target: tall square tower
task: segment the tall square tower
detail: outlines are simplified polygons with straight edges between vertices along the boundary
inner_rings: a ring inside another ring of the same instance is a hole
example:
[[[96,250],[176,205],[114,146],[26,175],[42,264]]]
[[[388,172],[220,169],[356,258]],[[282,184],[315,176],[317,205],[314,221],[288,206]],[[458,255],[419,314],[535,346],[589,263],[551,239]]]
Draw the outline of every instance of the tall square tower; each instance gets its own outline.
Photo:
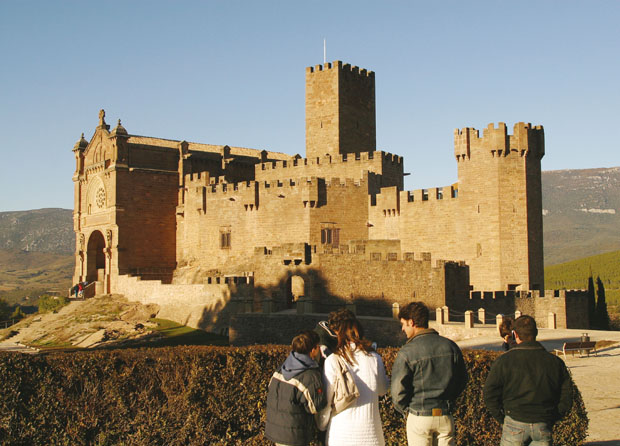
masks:
[[[306,72],[306,158],[322,157],[327,154],[334,156],[338,154],[376,151],[375,73],[338,61],[323,66],[307,67]]]

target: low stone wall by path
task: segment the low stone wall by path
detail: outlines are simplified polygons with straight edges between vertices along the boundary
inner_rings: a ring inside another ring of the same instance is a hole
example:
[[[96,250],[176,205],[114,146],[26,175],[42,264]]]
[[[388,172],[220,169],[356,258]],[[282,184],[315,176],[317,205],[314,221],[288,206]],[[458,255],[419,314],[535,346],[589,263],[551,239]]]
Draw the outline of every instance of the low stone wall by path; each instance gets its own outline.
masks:
[[[157,304],[160,309],[156,317],[174,321],[194,328],[198,328],[213,332],[224,332],[228,326],[228,319],[230,312],[231,289],[227,284],[203,284],[197,285],[163,284],[158,280],[141,280],[137,277],[125,276],[118,276],[116,283],[116,292],[125,295],[129,301],[137,301],[143,304]]]

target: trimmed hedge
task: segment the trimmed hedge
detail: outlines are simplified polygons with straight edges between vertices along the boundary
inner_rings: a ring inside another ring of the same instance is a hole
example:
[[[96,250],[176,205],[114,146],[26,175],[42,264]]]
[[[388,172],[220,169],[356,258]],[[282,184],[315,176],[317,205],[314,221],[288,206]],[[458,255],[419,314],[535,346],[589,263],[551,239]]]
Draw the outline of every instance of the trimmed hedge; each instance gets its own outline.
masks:
[[[44,356],[32,356],[8,353],[0,354],[0,443],[6,445],[263,445],[272,444],[263,438],[266,392],[271,375],[287,356],[288,347],[268,345],[239,348],[194,346],[154,349],[117,350],[49,354]],[[463,351],[470,376],[469,386],[458,401],[455,415],[457,426],[457,445],[499,445],[500,427],[490,416],[482,403],[482,386],[496,353],[481,351]],[[554,445],[581,445],[585,439],[588,423],[581,395],[577,389],[571,414],[554,428]],[[395,411],[388,396],[380,400],[386,445],[406,445],[404,421]],[[380,349],[389,374],[398,349]]]

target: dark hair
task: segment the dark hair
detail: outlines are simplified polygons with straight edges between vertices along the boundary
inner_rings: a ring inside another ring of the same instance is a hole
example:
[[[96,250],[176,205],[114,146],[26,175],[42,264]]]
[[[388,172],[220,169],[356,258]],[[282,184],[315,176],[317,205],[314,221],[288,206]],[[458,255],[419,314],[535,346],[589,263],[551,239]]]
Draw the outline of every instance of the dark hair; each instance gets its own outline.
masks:
[[[319,335],[315,332],[311,330],[307,330],[302,332],[298,335],[293,338],[291,345],[292,351],[302,354],[308,354],[318,345],[320,340]]]
[[[499,326],[499,332],[501,337],[504,338],[507,336],[512,334],[513,326],[513,320],[510,318],[505,318]]]
[[[516,333],[521,341],[532,341],[536,340],[538,332],[535,320],[531,316],[527,315],[521,315],[514,323],[513,328]]]
[[[415,326],[422,328],[428,328],[429,310],[423,302],[411,302],[400,309],[398,316],[399,319],[410,320],[414,322]]]
[[[336,348],[335,353],[344,358],[349,364],[353,364],[355,362],[350,345],[352,342],[358,348],[366,353],[368,353],[374,350],[370,341],[364,338],[364,333],[363,328],[359,321],[354,316],[353,319],[341,320],[336,330],[338,337],[338,344]]]
[[[340,309],[329,313],[328,318],[328,324],[330,329],[336,332],[338,331],[341,324],[345,321],[356,320],[355,314],[351,311],[347,309],[342,308]]]

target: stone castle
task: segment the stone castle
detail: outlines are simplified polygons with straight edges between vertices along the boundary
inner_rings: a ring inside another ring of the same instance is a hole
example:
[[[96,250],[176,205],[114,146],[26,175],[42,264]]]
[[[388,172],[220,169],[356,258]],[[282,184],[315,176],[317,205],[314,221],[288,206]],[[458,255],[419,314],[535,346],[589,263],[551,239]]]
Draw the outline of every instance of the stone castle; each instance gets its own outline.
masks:
[[[573,315],[582,308],[582,299],[565,293],[556,297],[544,292],[541,179],[541,159],[544,155],[544,128],[518,122],[510,135],[505,124],[489,125],[481,134],[472,127],[454,131],[454,152],[458,168],[458,181],[450,186],[410,191],[404,190],[403,157],[376,150],[375,73],[338,61],[306,69],[306,157],[246,148],[195,143],[132,135],[119,123],[110,131],[103,109],[90,142],[82,136],[73,149],[76,157],[74,223],[76,235],[76,261],[74,281],[94,282],[98,293],[120,292],[136,300],[158,303],[171,319],[210,330],[225,325],[229,314],[239,311],[272,312],[304,304],[309,311],[329,311],[332,306],[355,302],[360,313],[385,314],[393,304],[423,299],[431,308],[447,305],[456,311],[488,307],[490,311],[509,313],[524,307],[532,315],[540,305],[540,321],[545,321],[548,308],[557,310],[559,326],[584,324]]]

